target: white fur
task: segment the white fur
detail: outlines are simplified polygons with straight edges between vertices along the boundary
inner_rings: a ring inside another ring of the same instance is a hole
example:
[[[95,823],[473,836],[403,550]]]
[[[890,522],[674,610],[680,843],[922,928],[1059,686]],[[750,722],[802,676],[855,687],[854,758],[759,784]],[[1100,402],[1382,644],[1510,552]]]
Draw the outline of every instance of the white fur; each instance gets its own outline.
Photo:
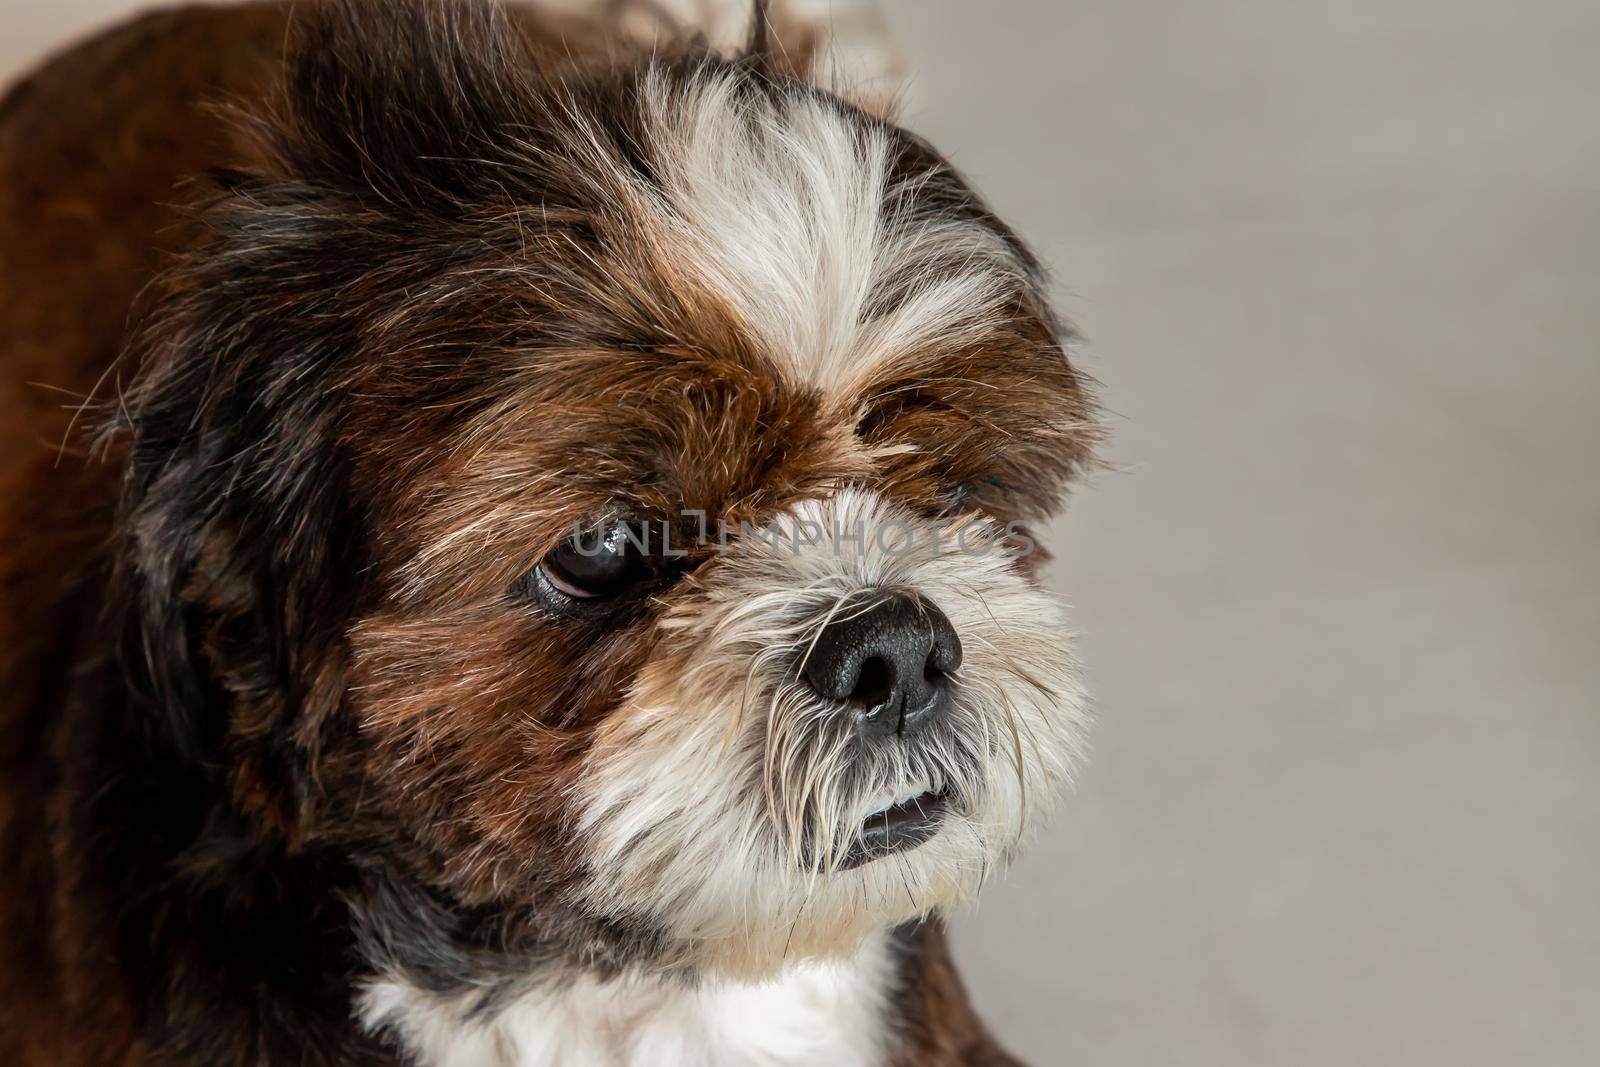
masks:
[[[603,983],[587,976],[562,986],[544,985],[486,1018],[465,1018],[467,1000],[431,994],[391,977],[370,984],[362,1000],[362,1020],[370,1029],[390,1029],[423,1067],[874,1067],[885,1059],[884,1007],[891,974],[886,946],[878,938],[848,961],[794,963],[771,982],[722,981],[691,988],[654,979],[629,978]]]
[[[832,101],[805,94],[752,95],[731,79],[708,76],[687,93],[652,78],[645,93],[668,203],[660,206],[664,248],[693,265],[695,277],[738,313],[746,329],[793,382],[842,397],[854,396],[882,372],[982,338],[1006,319],[1006,305],[1027,283],[1016,255],[993,229],[919,209],[911,192],[920,175],[890,180],[890,140],[882,129],[848,116]]]

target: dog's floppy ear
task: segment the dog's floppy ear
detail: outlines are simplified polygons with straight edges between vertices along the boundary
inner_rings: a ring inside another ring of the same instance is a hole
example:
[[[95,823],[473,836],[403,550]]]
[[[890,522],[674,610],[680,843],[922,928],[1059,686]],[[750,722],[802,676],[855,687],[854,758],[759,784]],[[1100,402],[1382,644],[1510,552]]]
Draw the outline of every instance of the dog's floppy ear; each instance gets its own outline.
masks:
[[[329,383],[316,373],[337,342],[299,334],[289,320],[302,312],[286,297],[208,261],[182,280],[138,342],[147,366],[125,398],[121,423],[131,440],[123,490],[119,578],[129,607],[124,663],[146,705],[144,719],[151,740],[182,764],[213,775],[230,766],[230,786],[244,803],[286,820],[306,800],[301,751],[314,743],[315,722],[335,710],[342,664],[337,622],[351,610],[345,598],[360,560],[360,523],[346,496],[347,477],[327,411]]]
[[[537,147],[561,121],[532,89],[525,42],[497,8],[464,0],[333,0],[300,17],[278,104],[268,114],[240,117],[249,150],[218,178],[211,200],[197,207],[202,239],[164,276],[157,304],[131,346],[139,370],[119,406],[113,436],[128,441],[119,566],[133,624],[124,641],[125,664],[144,695],[151,735],[189,765],[227,767],[241,800],[303,806],[318,734],[342,698],[343,633],[354,612],[371,538],[363,503],[402,461],[382,452],[380,427],[401,419],[419,441],[471,401],[471,359],[512,318],[473,304],[460,276],[490,253],[478,215],[504,212],[508,174],[540,190],[552,215],[582,162]],[[436,369],[447,366],[451,403],[438,403]]]
[[[128,357],[138,368],[107,435],[128,447],[120,523],[119,580],[128,620],[121,655],[145,707],[141,718],[152,741],[186,765],[225,775],[238,798],[287,817],[304,805],[318,733],[343,697],[343,625],[353,614],[368,538],[345,441],[363,434],[355,394],[375,385],[361,378],[374,352],[428,344],[426,314],[410,314],[407,295],[480,246],[458,217],[492,167],[464,165],[483,156],[488,135],[516,111],[509,69],[518,45],[489,8],[463,3],[377,4],[364,1],[321,6],[302,22],[277,111],[244,120],[252,149],[245,162],[218,173],[215,194],[196,209],[205,238],[164,276],[154,309],[137,332]]]

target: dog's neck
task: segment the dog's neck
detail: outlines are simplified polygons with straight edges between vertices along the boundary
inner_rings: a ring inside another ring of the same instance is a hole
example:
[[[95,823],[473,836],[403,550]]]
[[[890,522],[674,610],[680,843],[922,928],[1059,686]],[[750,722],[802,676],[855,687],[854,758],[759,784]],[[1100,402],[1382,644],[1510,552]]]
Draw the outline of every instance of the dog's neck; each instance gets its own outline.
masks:
[[[846,962],[795,962],[774,979],[758,983],[714,981],[691,985],[657,979],[623,978],[607,981],[586,977],[544,984],[490,1012],[477,1008],[468,996],[431,993],[396,978],[373,981],[362,999],[362,1019],[367,1028],[387,1030],[425,1067],[753,1067],[876,1067],[886,1061],[886,1011],[892,983],[890,955],[886,939],[879,937]]]

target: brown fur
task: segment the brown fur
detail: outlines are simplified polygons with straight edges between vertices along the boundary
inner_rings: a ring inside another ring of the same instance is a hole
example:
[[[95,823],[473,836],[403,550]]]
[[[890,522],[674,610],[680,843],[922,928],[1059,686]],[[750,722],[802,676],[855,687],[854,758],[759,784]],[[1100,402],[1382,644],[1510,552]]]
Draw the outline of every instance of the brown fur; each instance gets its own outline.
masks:
[[[0,109],[0,677],[0,945],[0,1061],[27,1065],[388,1063],[396,1053],[351,1021],[351,982],[381,964],[438,984],[576,963],[608,971],[663,960],[662,931],[591,912],[570,891],[578,874],[562,801],[592,732],[651,653],[650,622],[681,591],[665,587],[617,621],[553,625],[505,594],[572,526],[619,501],[651,515],[698,507],[731,521],[761,521],[803,496],[862,479],[929,515],[971,505],[1006,520],[1042,517],[1088,456],[1090,408],[1042,300],[1020,292],[1009,327],[840,403],[782,380],[738,320],[630,219],[605,213],[607,175],[560,154],[536,159],[484,134],[514,128],[556,146],[576,139],[554,100],[570,92],[628,143],[630,52],[595,23],[520,21],[512,35],[475,13],[411,8],[401,21],[319,19],[263,4],[151,14],[64,54],[12,89]],[[935,922],[904,934],[904,1064],[1005,1064],[970,1013]],[[928,196],[1001,229],[927,147],[900,134],[899,166],[933,174]],[[662,62],[682,75],[708,60],[691,48]],[[916,443],[901,459],[875,446]]]

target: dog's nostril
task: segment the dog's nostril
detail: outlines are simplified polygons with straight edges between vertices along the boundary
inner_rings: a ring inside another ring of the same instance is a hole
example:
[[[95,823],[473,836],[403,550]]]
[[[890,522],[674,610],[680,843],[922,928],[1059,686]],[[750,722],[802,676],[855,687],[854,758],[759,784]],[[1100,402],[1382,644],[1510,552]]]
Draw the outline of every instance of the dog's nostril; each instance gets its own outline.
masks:
[[[935,680],[944,681],[956,673],[962,662],[962,647],[958,636],[946,617],[935,608],[935,616],[930,619],[931,643],[924,668],[924,676],[931,681]]]
[[[879,600],[862,611],[840,610],[838,619],[824,628],[813,643],[803,667],[804,676],[815,692],[831,701],[841,701],[857,718],[858,727],[864,734],[905,735],[937,719],[944,708],[951,675],[961,664],[960,642],[948,619],[933,603],[909,595],[873,593]]]
[[[872,710],[888,702],[894,691],[894,674],[888,663],[881,657],[871,656],[862,663],[858,677],[849,698],[864,709]]]

